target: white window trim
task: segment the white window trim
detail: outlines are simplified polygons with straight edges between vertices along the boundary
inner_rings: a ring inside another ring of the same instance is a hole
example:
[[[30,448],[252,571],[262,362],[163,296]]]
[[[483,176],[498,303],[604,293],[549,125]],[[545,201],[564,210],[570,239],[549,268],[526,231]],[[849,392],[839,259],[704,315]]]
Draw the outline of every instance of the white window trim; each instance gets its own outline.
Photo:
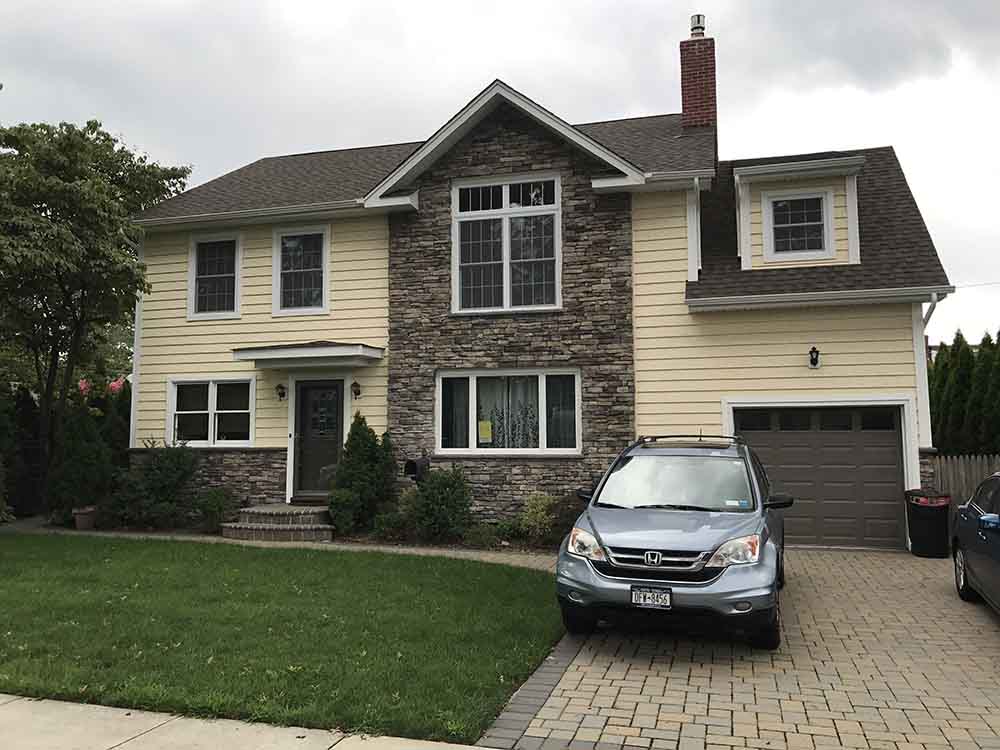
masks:
[[[243,233],[230,233],[198,234],[191,235],[189,244],[188,275],[187,315],[188,321],[237,319],[241,318],[240,307],[242,266],[243,250]],[[235,274],[234,297],[234,310],[230,311],[202,312],[196,312],[197,244],[214,241],[235,241],[235,253],[234,266]]]
[[[764,258],[766,262],[774,263],[833,259],[836,255],[836,240],[833,230],[833,217],[834,191],[831,187],[822,189],[761,191],[761,210]],[[823,206],[824,251],[776,251],[774,247],[773,202],[779,200],[821,198]]]
[[[208,384],[209,388],[208,412],[209,422],[209,439],[205,441],[188,441],[184,444],[189,447],[253,447],[255,440],[256,374],[250,373],[245,375],[203,376],[194,375],[172,376],[167,378],[167,402],[165,432],[165,444],[174,445],[174,425],[176,410],[176,386],[188,384]],[[221,383],[249,383],[249,418],[250,424],[249,441],[214,440],[216,405],[216,386]]]
[[[452,216],[452,301],[451,310],[452,314],[471,315],[516,312],[544,312],[562,309],[562,249],[561,240],[562,220],[561,181],[559,173],[540,172],[488,177],[453,180],[451,194]],[[509,221],[511,217],[554,214],[555,305],[511,306],[510,299],[511,265]],[[460,238],[459,221],[483,219],[503,218],[503,305],[499,307],[461,309],[460,268]],[[509,186],[516,183],[549,181],[554,180],[554,205],[509,208]],[[459,188],[498,185],[502,186],[504,208],[485,211],[459,212]]]
[[[272,317],[327,314],[329,310],[330,276],[330,253],[331,229],[329,224],[318,225],[296,226],[277,228],[272,233]],[[281,238],[286,235],[323,234],[321,265],[323,274],[321,306],[297,308],[281,308]]]
[[[435,434],[435,454],[442,456],[489,456],[502,457],[523,456],[562,457],[582,455],[583,426],[581,380],[580,370],[573,368],[528,368],[524,369],[474,369],[440,370],[435,374],[435,397],[434,412]],[[539,414],[539,445],[545,445],[547,441],[547,420],[545,375],[571,375],[575,377],[576,448],[479,448],[474,446],[478,433],[476,400],[477,396],[476,377],[529,376],[539,376],[538,410]],[[442,378],[469,377],[469,428],[470,448],[442,448]]]

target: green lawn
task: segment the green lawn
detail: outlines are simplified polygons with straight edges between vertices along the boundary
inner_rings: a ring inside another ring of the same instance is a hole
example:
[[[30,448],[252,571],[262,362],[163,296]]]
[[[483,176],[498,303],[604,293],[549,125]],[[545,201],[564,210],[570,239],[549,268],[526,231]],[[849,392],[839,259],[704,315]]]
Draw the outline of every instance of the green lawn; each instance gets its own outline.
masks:
[[[0,692],[212,716],[420,738],[474,742],[513,692],[543,659],[561,632],[552,576],[542,572],[452,559],[360,552],[265,549],[217,544],[6,534],[0,536]]]

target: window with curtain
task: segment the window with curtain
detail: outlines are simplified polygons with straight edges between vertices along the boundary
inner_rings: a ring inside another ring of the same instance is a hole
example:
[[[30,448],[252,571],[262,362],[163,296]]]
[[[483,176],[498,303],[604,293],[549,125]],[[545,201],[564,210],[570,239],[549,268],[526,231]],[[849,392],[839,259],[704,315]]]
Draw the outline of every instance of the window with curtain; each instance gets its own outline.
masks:
[[[487,185],[459,186],[453,191],[453,213],[455,220],[455,263],[457,270],[453,291],[455,311],[507,310],[557,307],[560,301],[559,276],[560,211],[558,177],[531,181],[517,180],[497,180]]]
[[[454,450],[484,454],[507,451],[527,453],[560,451],[573,454],[579,450],[579,413],[578,400],[579,376],[576,372],[521,371],[485,371],[446,373],[440,376],[438,412],[439,428],[438,448],[445,451]]]

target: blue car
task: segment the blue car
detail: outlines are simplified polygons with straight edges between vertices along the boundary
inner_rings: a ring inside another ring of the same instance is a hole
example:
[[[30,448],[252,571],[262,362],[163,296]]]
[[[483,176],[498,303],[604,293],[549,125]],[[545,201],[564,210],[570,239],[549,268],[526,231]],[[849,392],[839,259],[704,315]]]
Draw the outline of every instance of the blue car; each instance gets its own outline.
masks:
[[[960,598],[966,601],[986,600],[994,609],[1000,611],[1000,514],[1000,471],[984,481],[977,489],[969,501],[957,508],[952,544],[956,587]]]

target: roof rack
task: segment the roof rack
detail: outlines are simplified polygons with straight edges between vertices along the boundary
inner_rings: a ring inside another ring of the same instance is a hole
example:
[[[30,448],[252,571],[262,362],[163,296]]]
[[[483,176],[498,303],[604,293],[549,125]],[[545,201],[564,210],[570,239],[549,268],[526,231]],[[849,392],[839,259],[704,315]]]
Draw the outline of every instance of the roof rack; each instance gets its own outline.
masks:
[[[695,440],[699,442],[706,442],[716,440],[726,440],[735,443],[745,444],[746,442],[743,437],[738,435],[672,434],[662,435],[639,436],[630,448],[642,445],[647,445],[661,441],[677,439]]]

